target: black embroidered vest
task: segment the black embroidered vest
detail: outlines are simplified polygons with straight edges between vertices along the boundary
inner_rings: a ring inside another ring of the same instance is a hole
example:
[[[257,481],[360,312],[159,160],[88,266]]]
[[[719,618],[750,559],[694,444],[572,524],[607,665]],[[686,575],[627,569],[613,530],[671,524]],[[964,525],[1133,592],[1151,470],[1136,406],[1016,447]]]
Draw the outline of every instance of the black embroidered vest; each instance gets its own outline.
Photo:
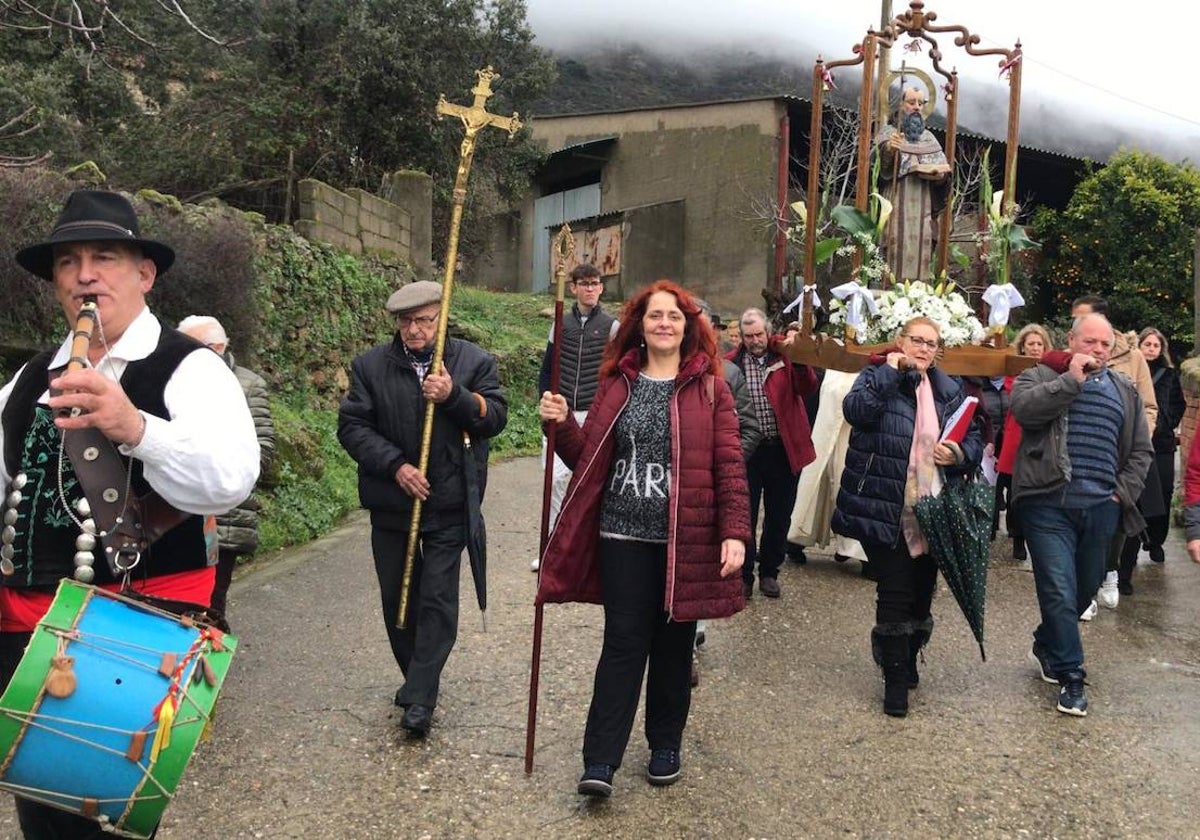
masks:
[[[0,578],[0,584],[17,587],[54,588],[60,578],[72,576],[74,568],[75,541],[80,531],[63,504],[63,496],[73,512],[82,493],[69,460],[64,454],[60,473],[59,435],[48,409],[36,403],[48,384],[48,366],[54,354],[48,351],[31,359],[16,382],[0,418],[5,434],[4,459],[8,475],[25,474],[27,480],[18,509],[13,575]],[[149,414],[168,419],[163,393],[168,380],[185,356],[200,348],[196,342],[181,333],[164,325],[157,348],[146,358],[128,363],[120,383],[134,406]],[[203,517],[193,514],[153,543],[132,572],[134,580],[202,568],[210,562]],[[140,460],[123,458],[127,465],[132,462],[131,488],[134,495],[141,496],[151,489],[143,477]],[[94,565],[96,585],[115,582],[99,545]]]

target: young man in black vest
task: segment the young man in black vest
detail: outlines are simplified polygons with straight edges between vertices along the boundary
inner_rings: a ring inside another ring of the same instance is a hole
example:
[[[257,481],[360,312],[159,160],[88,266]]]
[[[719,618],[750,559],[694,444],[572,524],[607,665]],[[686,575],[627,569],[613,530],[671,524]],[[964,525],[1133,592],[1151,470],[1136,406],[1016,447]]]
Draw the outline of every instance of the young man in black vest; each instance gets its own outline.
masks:
[[[606,344],[617,331],[618,323],[614,317],[603,310],[599,302],[604,286],[600,271],[591,263],[582,263],[570,272],[568,287],[575,300],[571,310],[563,315],[563,344],[560,357],[560,380],[558,392],[564,396],[578,423],[582,426],[595,395],[598,383],[598,372]],[[571,477],[571,472],[556,455],[551,495],[550,528],[554,526]],[[550,390],[551,359],[554,348],[552,326],[539,377],[539,390],[544,393]],[[531,571],[538,571],[539,562],[536,557],[531,563]],[[543,462],[547,456],[543,439]]]
[[[0,392],[0,480],[3,484],[6,528],[0,548],[0,689],[7,686],[36,625],[51,604],[59,579],[70,578],[116,590],[123,584],[104,555],[89,513],[99,502],[85,497],[71,459],[60,455],[60,440],[95,428],[117,449],[123,484],[139,497],[152,490],[180,513],[178,523],[140,552],[127,580],[132,590],[162,600],[207,608],[215,579],[215,514],[235,506],[251,493],[259,472],[259,448],[252,420],[237,379],[221,359],[193,340],[160,323],[146,306],[146,296],[175,260],[171,247],[140,236],[137,215],[128,200],[114,192],[79,190],[70,195],[47,241],[20,249],[15,258],[23,268],[51,283],[68,325],[74,327],[84,300],[95,300],[98,318],[82,370],[64,372],[71,354],[71,335],[55,350],[35,356]],[[27,837],[101,837],[97,822],[17,797],[20,826]]]

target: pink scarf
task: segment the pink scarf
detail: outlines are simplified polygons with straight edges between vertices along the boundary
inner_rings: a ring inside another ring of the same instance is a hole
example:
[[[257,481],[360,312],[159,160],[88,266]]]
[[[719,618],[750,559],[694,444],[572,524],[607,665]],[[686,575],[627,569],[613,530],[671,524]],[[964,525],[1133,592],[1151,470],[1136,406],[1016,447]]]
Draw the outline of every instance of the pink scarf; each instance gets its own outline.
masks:
[[[934,461],[933,452],[937,445],[940,432],[932,388],[927,375],[923,375],[916,389],[916,415],[909,459],[904,504],[901,515],[901,527],[909,553],[914,558],[928,552],[928,544],[921,530],[913,509],[916,502],[926,496],[936,496],[940,491],[942,485],[940,473]]]

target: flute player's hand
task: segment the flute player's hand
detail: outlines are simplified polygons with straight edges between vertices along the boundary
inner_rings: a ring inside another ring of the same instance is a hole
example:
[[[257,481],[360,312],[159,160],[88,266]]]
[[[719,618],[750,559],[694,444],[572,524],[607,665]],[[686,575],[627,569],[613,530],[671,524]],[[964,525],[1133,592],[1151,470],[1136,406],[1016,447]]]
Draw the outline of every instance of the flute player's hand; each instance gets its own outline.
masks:
[[[79,409],[83,412],[75,416],[55,417],[55,425],[61,429],[96,428],[110,440],[118,444],[135,446],[140,443],[145,429],[145,418],[129,399],[120,385],[90,367],[59,376],[50,382],[51,388],[63,392],[49,399],[49,406],[53,411]]]

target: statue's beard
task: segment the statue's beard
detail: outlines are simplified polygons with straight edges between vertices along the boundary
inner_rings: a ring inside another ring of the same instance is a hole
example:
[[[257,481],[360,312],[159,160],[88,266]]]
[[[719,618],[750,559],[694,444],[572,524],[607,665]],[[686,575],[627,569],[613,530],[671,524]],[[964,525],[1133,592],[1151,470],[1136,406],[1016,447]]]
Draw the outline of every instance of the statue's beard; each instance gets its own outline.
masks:
[[[922,113],[918,110],[904,115],[901,119],[900,128],[906,140],[912,143],[919,141],[925,129],[925,121]]]

